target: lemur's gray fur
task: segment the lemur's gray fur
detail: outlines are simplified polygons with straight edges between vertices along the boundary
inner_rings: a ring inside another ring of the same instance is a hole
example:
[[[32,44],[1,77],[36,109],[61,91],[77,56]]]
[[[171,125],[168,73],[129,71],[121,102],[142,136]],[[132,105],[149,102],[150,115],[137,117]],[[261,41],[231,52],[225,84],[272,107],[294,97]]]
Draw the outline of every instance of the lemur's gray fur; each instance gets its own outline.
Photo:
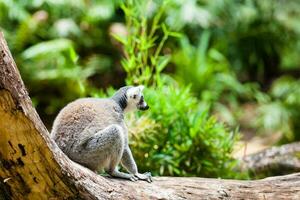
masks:
[[[63,152],[71,159],[89,168],[94,171],[100,171],[104,170],[112,176],[122,178],[129,179],[135,181],[139,179],[151,182],[151,175],[149,172],[142,174],[138,173],[137,167],[128,144],[128,132],[124,120],[124,113],[135,109],[146,110],[149,108],[144,99],[142,92],[143,86],[127,86],[119,89],[112,98],[82,98],[70,103],[60,111],[54,122],[51,135]],[[129,173],[120,172],[117,167],[120,162]]]

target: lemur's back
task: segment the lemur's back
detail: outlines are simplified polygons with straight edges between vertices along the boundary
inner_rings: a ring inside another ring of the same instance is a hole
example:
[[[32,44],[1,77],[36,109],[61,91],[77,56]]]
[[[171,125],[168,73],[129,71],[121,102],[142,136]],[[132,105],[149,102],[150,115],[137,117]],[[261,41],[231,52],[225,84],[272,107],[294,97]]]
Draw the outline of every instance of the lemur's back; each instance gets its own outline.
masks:
[[[90,136],[96,132],[102,130],[106,127],[112,124],[119,124],[123,127],[123,114],[121,108],[114,101],[110,99],[88,98],[83,98],[70,103],[60,111],[54,122],[52,130],[51,135],[61,149],[62,149],[68,156],[73,145],[78,141],[82,141]]]

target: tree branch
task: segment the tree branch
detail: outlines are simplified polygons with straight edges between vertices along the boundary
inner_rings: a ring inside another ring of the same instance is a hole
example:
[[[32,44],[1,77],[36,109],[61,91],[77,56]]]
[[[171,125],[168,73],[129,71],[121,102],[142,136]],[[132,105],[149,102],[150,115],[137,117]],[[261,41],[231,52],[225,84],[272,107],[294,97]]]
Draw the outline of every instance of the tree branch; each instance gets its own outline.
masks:
[[[257,175],[261,174],[278,175],[282,175],[286,174],[300,171],[300,142],[296,142],[294,143],[288,144],[277,147],[272,147],[255,154],[249,155],[245,157],[241,160],[241,166],[242,170],[249,170]]]

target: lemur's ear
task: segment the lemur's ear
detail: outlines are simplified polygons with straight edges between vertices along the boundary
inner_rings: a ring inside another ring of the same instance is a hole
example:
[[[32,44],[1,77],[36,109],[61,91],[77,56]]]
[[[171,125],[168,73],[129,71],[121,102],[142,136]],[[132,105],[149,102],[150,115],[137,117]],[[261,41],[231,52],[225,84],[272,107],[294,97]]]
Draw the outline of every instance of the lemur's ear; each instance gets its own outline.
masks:
[[[141,93],[143,91],[145,87],[142,85],[140,85],[136,87],[140,88],[139,89]]]

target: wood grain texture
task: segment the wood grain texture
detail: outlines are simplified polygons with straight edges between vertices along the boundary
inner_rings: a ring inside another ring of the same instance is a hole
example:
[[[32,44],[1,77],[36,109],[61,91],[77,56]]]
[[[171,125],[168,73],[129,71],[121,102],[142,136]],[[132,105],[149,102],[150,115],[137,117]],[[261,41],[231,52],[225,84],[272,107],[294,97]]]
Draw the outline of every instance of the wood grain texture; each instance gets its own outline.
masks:
[[[276,177],[255,181],[245,181],[197,178],[155,177],[153,183],[149,183],[141,181],[133,182],[105,177],[100,176],[68,159],[50,138],[49,134],[32,105],[31,101],[25,88],[19,73],[2,34],[0,34],[0,199],[174,199],[178,200],[183,199],[300,199],[300,173],[280,177]]]
[[[249,170],[253,173],[257,175],[269,174],[272,175],[282,175],[290,173],[299,172],[300,170],[300,142],[293,142],[295,143],[286,144],[281,146],[277,146],[269,148],[257,153],[244,157],[241,161],[241,170]]]

